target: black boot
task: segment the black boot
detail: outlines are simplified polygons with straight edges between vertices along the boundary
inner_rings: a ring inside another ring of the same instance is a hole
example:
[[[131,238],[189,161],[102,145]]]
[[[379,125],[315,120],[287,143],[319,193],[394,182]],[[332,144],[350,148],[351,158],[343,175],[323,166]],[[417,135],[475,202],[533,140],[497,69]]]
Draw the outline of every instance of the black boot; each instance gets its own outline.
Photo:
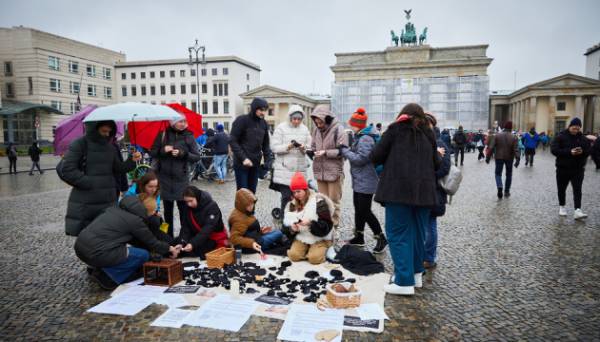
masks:
[[[498,190],[497,195],[499,199],[502,199],[503,197],[503,188],[498,188]]]
[[[511,195],[509,190],[507,189],[508,190],[504,191],[504,197],[508,198]]]
[[[375,247],[373,251],[373,253],[377,254],[382,253],[388,244],[388,243],[383,233],[380,233],[377,238],[377,242]]]
[[[355,234],[354,238],[352,238],[349,242],[349,244],[358,246],[362,247],[365,245],[364,236],[363,232],[357,231]]]
[[[105,272],[100,269],[96,269],[90,274],[90,278],[99,285],[102,289],[111,291],[117,288],[118,286]]]

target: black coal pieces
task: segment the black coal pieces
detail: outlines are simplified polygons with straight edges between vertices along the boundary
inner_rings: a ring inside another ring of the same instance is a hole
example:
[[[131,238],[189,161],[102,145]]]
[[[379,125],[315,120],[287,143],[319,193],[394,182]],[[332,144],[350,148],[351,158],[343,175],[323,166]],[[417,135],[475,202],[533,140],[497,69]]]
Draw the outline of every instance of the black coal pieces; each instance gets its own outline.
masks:
[[[249,287],[246,291],[247,294],[252,294],[258,292],[256,289]]]
[[[313,279],[319,277],[319,273],[316,271],[307,271],[309,272],[305,273],[305,277],[311,279]]]
[[[334,269],[330,271],[330,275],[334,277],[342,277],[343,275],[341,271],[339,270]]]
[[[270,296],[275,296],[275,291],[273,289],[269,289],[271,290],[268,290],[267,295]]]
[[[274,267],[270,267],[269,270],[273,271],[277,270],[277,267],[273,266]]]

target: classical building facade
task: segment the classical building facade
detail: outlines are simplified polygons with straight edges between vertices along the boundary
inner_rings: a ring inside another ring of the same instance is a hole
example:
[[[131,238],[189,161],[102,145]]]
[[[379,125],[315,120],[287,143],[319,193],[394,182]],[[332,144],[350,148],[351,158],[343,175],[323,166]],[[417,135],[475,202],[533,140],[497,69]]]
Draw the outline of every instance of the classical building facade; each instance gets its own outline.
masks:
[[[246,113],[250,111],[250,104],[254,97],[260,97],[265,99],[269,104],[269,111],[265,118],[272,131],[276,125],[282,122],[288,121],[288,112],[291,105],[298,105],[302,107],[306,115],[304,122],[310,129],[312,126],[312,121],[308,119],[315,107],[320,104],[330,105],[330,100],[327,96],[311,95],[304,95],[293,92],[268,85],[264,85],[239,95],[243,99],[244,109]]]
[[[216,127],[217,123],[222,123],[228,131],[234,118],[244,112],[243,102],[239,95],[257,87],[260,83],[260,66],[234,56],[206,57],[206,63],[199,65],[196,76],[196,66],[188,64],[188,59],[153,60],[122,62],[115,64],[115,76],[117,80],[117,102],[140,102],[156,104],[179,103],[184,106],[203,115],[203,128]],[[200,99],[198,104],[198,94]]]
[[[595,79],[600,80],[600,42],[586,50],[584,54],[586,57],[586,77]]]
[[[40,105],[39,109],[47,106],[54,107],[56,114],[37,110],[22,114],[2,115],[0,122],[6,141],[15,137],[26,142],[32,139],[53,140],[52,129],[64,116],[56,113],[72,114],[76,109],[77,96],[79,93],[82,104],[108,105],[116,102],[114,64],[125,60],[126,56],[122,53],[84,43],[26,27],[0,28],[0,62],[2,66],[0,73],[0,83],[3,98],[12,103],[11,108],[32,108],[31,104]],[[19,138],[18,130],[23,130],[23,139]]]
[[[571,74],[565,74],[560,76],[532,84],[508,94],[494,94],[490,96],[490,126],[493,126],[496,122],[500,125],[509,120],[513,122],[514,129],[524,131],[529,130],[532,126],[539,132],[545,132],[552,135],[564,129],[572,118],[577,117],[582,119],[584,132],[600,132],[600,81],[595,79]]]
[[[411,102],[419,103],[426,110],[435,114],[441,127],[455,127],[462,125],[467,129],[486,128],[488,123],[488,105],[489,79],[487,73],[487,68],[493,60],[486,55],[487,45],[481,45],[435,48],[428,45],[417,45],[413,46],[390,47],[382,51],[346,53],[336,53],[336,65],[330,67],[336,77],[332,87],[332,109],[345,123],[357,107],[364,106],[369,114],[370,122],[388,124],[393,121],[403,106]]]

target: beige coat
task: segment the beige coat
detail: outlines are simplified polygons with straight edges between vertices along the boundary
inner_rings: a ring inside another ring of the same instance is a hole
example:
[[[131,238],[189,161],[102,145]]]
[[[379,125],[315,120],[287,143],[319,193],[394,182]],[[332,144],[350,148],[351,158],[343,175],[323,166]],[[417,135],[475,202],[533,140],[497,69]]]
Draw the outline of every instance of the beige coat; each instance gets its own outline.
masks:
[[[339,150],[340,145],[348,146],[348,137],[341,124],[340,125],[333,113],[326,109],[326,106],[320,105],[315,108],[310,118],[319,118],[325,122],[329,116],[331,123],[322,131],[315,127],[312,133],[312,143],[311,148],[314,152],[323,150],[326,152],[324,156],[314,158],[313,167],[314,177],[319,181],[336,182],[343,174],[343,168],[344,162]]]

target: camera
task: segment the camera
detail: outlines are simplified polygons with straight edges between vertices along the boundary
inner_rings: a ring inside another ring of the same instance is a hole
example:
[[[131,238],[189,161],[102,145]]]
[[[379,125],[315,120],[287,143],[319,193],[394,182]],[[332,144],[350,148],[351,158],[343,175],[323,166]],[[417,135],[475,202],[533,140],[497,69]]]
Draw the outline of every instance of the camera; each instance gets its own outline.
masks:
[[[291,144],[296,148],[298,148],[302,145],[299,143],[295,140],[291,140]]]

